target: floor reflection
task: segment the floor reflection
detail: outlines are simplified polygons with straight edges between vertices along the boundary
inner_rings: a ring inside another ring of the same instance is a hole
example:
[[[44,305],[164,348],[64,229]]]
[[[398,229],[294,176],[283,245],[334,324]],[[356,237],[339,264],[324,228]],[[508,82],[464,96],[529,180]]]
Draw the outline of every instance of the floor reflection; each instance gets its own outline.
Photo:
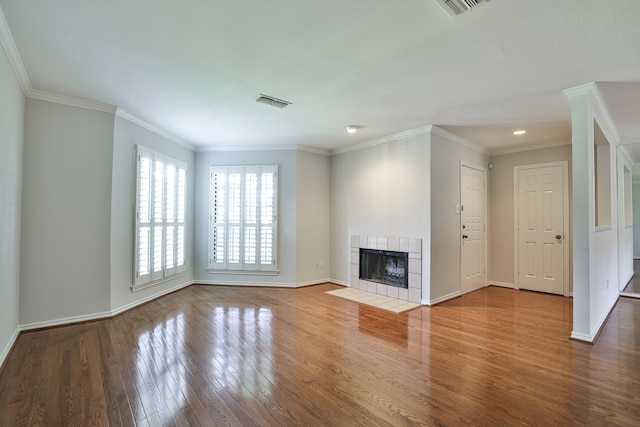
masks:
[[[622,292],[625,293],[632,294],[640,296],[640,275],[634,275],[631,280],[627,284]],[[634,272],[640,271],[640,260],[633,260],[633,266]]]
[[[169,318],[158,324],[151,330],[144,331],[138,337],[136,361],[136,377],[138,390],[146,390],[153,398],[160,399],[170,412],[175,412],[185,405],[185,397],[188,393],[187,372],[182,360],[185,352],[185,321],[184,314],[180,314],[175,317]]]
[[[247,307],[243,308],[235,307],[216,307],[212,314],[212,321],[214,325],[214,331],[211,364],[215,377],[215,384],[218,389],[237,393],[246,398],[254,398],[259,396],[270,397],[273,381],[272,358],[272,312],[269,308]]]
[[[405,314],[399,314],[383,312],[381,310],[370,307],[363,304],[359,304],[358,315],[358,327],[359,331],[367,333],[401,346],[407,347],[408,341],[409,317]]]

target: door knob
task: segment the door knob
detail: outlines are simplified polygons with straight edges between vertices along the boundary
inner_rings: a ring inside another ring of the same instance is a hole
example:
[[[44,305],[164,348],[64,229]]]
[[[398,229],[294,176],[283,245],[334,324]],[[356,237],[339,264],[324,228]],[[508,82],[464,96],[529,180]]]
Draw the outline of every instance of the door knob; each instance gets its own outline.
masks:
[[[463,239],[467,239],[468,237],[468,235],[464,235],[463,233],[462,237]]]
[[[558,240],[559,240],[563,237],[559,234],[558,234],[554,237]]]

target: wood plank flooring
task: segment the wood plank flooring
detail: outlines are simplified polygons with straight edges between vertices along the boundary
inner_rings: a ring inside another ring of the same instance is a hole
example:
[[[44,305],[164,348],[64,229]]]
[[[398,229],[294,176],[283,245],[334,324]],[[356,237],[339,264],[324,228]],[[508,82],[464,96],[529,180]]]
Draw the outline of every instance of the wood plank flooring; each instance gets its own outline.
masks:
[[[640,300],[621,298],[595,345],[570,340],[573,300],[562,297],[493,287],[485,288],[431,308],[425,307],[397,315],[324,293],[339,286],[326,284],[296,290],[192,286],[107,320],[22,334],[0,375],[0,426],[281,426],[390,426],[413,425],[456,426],[493,426],[640,425]]]
[[[635,274],[626,286],[623,291],[624,293],[639,294],[640,296],[640,260],[633,260],[633,267]]]

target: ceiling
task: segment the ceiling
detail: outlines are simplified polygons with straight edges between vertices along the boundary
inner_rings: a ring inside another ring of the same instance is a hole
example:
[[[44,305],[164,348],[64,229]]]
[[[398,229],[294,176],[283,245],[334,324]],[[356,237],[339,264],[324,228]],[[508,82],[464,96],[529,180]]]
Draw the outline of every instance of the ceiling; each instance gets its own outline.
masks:
[[[533,144],[562,144],[570,141],[570,101],[561,91],[596,81],[624,143],[640,142],[640,2],[636,0],[491,0],[453,19],[433,0],[327,0],[315,2],[296,0],[134,0],[0,0],[0,5],[33,89],[113,105],[200,149],[302,145],[328,150],[433,124],[480,144],[493,153]],[[263,93],[292,103],[283,110],[254,101]],[[346,134],[345,125],[362,126],[356,134]],[[514,137],[512,133],[517,127],[529,130],[525,136]]]

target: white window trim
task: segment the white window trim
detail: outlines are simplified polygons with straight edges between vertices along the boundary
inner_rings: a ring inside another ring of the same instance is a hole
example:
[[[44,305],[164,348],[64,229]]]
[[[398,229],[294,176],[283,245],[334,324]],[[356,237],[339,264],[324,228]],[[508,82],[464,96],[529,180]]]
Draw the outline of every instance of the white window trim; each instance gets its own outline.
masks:
[[[213,273],[251,275],[275,275],[279,274],[277,253],[278,241],[278,167],[274,165],[240,166],[218,166],[212,165],[210,170],[209,205],[208,272]],[[247,174],[256,173],[259,177],[256,188],[261,188],[262,173],[273,173],[272,220],[268,226],[272,228],[271,238],[273,242],[270,254],[273,263],[263,265],[260,261],[262,251],[260,227],[266,226],[261,221],[262,209],[261,190],[258,190],[257,199],[257,208],[256,237],[258,241],[257,246],[255,263],[245,263],[245,236],[247,225],[245,221],[245,204],[246,178]],[[239,222],[240,232],[240,258],[239,262],[229,263],[229,242],[228,238],[229,228],[229,192],[225,191],[224,197],[225,213],[223,222],[216,222],[215,205],[214,174],[224,174],[227,183],[231,173],[241,173],[242,181],[240,198],[241,202],[241,218]],[[224,242],[225,242],[223,259],[216,261],[213,251],[214,227],[223,227],[225,233]]]
[[[130,288],[133,292],[183,276],[187,268],[187,194],[188,168],[186,163],[180,161],[140,146],[136,146],[136,177],[134,225],[134,271],[133,284]],[[148,159],[151,163],[149,172],[148,193],[149,200],[147,208],[149,219],[143,222],[141,211],[141,176],[142,168],[141,163],[143,159]],[[160,268],[154,270],[153,261],[153,253],[154,233],[156,229],[161,229],[160,248]],[[145,245],[140,242],[141,228],[148,228],[146,268],[142,268],[140,248]],[[153,217],[157,212],[155,208],[156,199],[153,193],[158,189],[161,193],[161,213],[159,218]],[[156,187],[156,165],[162,168],[162,181],[160,188]],[[171,261],[171,265],[167,266],[167,252],[168,243],[170,243],[174,254]],[[182,257],[179,257],[179,230],[182,229]],[[174,178],[171,186],[166,178],[170,169],[173,169]],[[173,238],[169,240],[166,234],[170,227],[174,230]],[[168,207],[172,207],[173,216],[169,219],[167,215]],[[172,203],[168,203],[167,195],[173,194]],[[181,180],[183,189],[182,195],[179,188]]]

